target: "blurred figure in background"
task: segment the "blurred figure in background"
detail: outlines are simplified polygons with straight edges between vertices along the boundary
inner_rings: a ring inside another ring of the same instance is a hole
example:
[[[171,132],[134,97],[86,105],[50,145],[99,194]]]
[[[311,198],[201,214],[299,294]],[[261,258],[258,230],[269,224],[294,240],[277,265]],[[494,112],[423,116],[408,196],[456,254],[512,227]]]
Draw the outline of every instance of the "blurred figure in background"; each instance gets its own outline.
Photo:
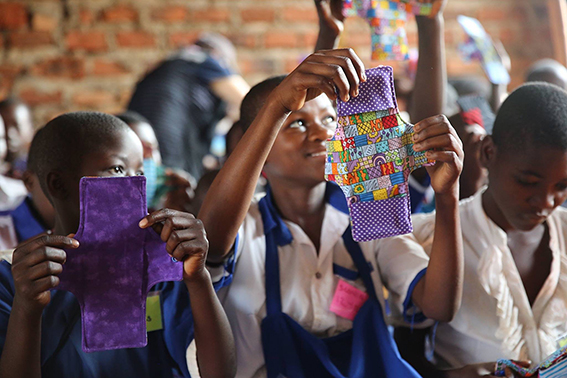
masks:
[[[232,43],[221,35],[209,33],[205,33],[192,45],[181,49],[178,53],[161,63],[138,83],[127,109],[140,113],[150,121],[158,140],[164,165],[185,170],[198,179],[203,173],[203,157],[208,154],[217,123],[228,115],[235,122],[238,118],[238,109],[242,99],[249,89],[249,85],[237,74],[236,51]]]
[[[567,89],[567,68],[557,61],[552,59],[543,59],[534,63],[529,69],[526,75],[526,82],[531,82],[538,81],[545,82],[559,86],[563,89]]]
[[[6,174],[13,178],[22,179],[26,168],[28,151],[34,135],[34,129],[32,121],[31,112],[28,106],[18,98],[10,97],[0,102],[0,116],[3,120],[5,128],[5,134],[7,145],[7,149],[6,160],[8,169]]]

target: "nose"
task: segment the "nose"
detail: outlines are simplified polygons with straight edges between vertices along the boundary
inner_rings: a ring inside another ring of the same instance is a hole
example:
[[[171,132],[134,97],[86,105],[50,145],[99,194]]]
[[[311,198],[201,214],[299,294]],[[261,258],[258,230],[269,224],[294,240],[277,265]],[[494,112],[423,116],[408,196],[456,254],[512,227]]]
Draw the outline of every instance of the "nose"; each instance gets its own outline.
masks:
[[[546,192],[541,193],[532,197],[532,205],[536,206],[538,209],[547,210],[553,210],[557,206],[556,204],[558,200],[554,192]]]
[[[314,122],[308,129],[308,139],[311,141],[325,141],[333,136],[333,132],[330,128],[325,126],[320,122]]]

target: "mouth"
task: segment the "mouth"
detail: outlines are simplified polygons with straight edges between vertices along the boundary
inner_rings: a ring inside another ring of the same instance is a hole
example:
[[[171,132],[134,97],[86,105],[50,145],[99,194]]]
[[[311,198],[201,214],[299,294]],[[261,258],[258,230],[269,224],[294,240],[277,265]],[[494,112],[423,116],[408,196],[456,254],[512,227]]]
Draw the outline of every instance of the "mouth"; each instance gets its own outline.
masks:
[[[546,220],[549,215],[550,214],[542,212],[539,212],[535,213],[529,213],[525,215],[525,218],[531,221],[540,223]]]
[[[326,157],[327,155],[327,154],[326,150],[322,151],[310,153],[307,153],[306,156],[309,157],[313,158],[322,157]]]

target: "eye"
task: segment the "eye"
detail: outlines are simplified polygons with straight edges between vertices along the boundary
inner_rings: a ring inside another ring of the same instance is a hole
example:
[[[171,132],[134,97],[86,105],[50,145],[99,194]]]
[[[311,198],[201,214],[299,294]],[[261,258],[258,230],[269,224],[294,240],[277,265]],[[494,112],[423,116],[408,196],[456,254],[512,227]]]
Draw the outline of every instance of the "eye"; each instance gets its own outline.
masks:
[[[567,190],[567,184],[561,183],[559,184],[557,184],[556,187],[558,191],[563,191]]]
[[[144,176],[144,172],[142,171],[137,171],[136,174],[136,176]]]
[[[515,180],[521,185],[529,187],[530,186],[534,186],[538,184],[538,181],[530,180],[531,179],[521,178],[519,177]]]
[[[291,129],[298,129],[298,131],[303,132],[307,131],[306,130],[306,125],[304,121],[302,120],[295,120],[297,121],[293,121],[288,127]]]
[[[124,167],[117,165],[118,166],[114,166],[109,169],[109,172],[113,174],[124,174]]]
[[[330,125],[334,125],[336,122],[335,117],[331,116],[327,116],[323,121],[323,123],[325,126]]]

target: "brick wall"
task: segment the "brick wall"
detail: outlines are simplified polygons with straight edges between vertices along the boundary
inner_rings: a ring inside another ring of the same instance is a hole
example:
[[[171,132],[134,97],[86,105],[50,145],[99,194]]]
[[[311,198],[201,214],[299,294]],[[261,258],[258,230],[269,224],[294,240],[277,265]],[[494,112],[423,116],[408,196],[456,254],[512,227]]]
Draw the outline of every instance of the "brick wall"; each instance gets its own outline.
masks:
[[[39,125],[58,113],[71,110],[92,109],[113,112],[121,110],[129,98],[133,86],[143,73],[179,46],[192,42],[200,31],[217,31],[226,35],[237,45],[241,70],[245,78],[252,84],[270,75],[287,72],[295,67],[298,61],[312,50],[317,36],[316,14],[311,0],[46,0],[0,0],[0,98],[12,93],[20,96],[33,107],[36,121]],[[491,34],[501,39],[511,56],[513,64],[513,87],[521,82],[523,73],[532,61],[553,55],[545,0],[450,0],[446,13],[449,74],[457,75],[481,72],[476,64],[465,63],[460,60],[455,47],[464,36],[454,18],[460,13],[479,18]],[[341,45],[354,47],[364,57],[369,56],[369,32],[363,20],[349,19]],[[415,24],[409,26],[411,43],[416,45]]]

